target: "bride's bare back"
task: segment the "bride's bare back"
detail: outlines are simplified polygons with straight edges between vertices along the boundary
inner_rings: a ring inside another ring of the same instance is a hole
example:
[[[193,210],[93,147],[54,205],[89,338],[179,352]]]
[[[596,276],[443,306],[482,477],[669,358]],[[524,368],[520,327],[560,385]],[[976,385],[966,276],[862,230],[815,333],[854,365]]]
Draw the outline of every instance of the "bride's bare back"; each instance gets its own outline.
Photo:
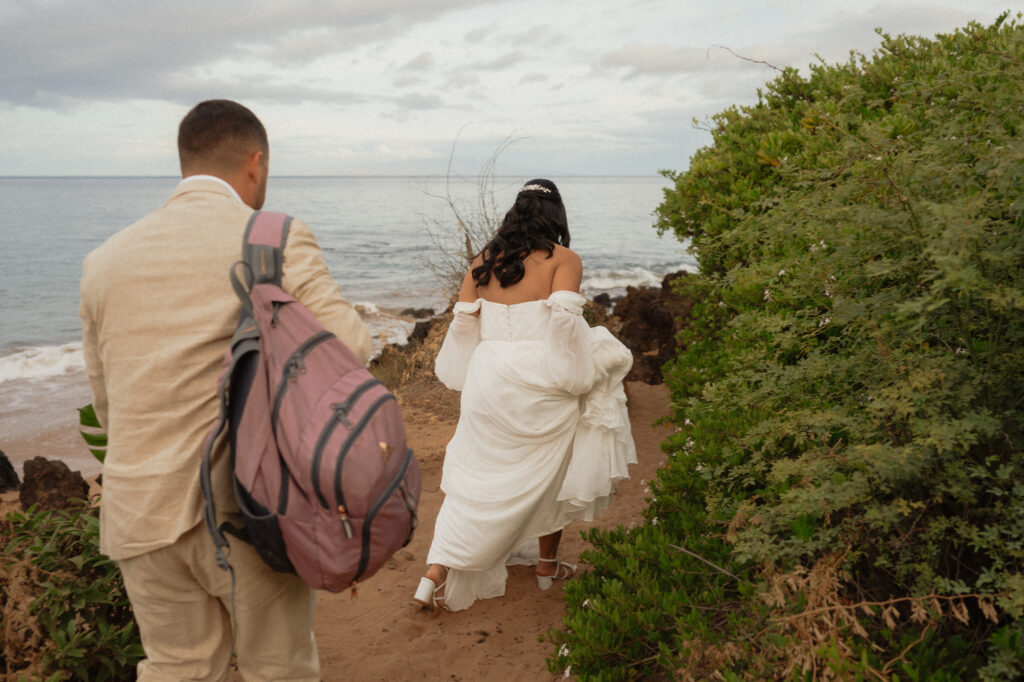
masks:
[[[483,286],[477,286],[472,274],[472,269],[478,267],[482,262],[482,256],[477,256],[464,278],[460,294],[459,301],[475,301],[478,297],[489,301],[508,305],[530,301],[547,299],[552,292],[562,290],[579,292],[582,278],[582,265],[579,256],[570,249],[556,244],[550,257],[545,249],[535,250],[523,260],[525,271],[522,279],[514,284],[503,288],[495,277],[491,277],[489,283]]]

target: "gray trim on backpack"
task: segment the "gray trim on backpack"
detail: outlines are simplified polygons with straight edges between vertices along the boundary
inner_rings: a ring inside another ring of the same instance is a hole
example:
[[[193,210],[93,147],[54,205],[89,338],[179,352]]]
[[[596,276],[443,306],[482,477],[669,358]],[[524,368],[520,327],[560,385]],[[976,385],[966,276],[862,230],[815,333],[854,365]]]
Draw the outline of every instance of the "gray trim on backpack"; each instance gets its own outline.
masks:
[[[283,273],[284,251],[293,217],[287,216],[281,230],[280,244],[276,247],[249,243],[250,231],[261,211],[254,211],[247,224],[243,240],[242,259],[250,269],[253,277],[252,284],[271,283],[280,286]]]

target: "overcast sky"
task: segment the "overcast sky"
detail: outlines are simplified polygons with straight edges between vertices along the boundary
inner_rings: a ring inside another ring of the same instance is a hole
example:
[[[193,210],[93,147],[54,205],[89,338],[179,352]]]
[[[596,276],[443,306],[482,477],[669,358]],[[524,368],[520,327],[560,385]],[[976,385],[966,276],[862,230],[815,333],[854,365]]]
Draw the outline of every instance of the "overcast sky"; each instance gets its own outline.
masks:
[[[455,140],[455,171],[472,174],[506,137],[521,138],[499,156],[497,173],[516,175],[652,175],[662,168],[684,169],[695,149],[710,142],[709,134],[692,125],[730,105],[755,102],[757,89],[776,74],[757,60],[804,69],[819,57],[828,62],[846,61],[851,50],[870,55],[880,42],[875,30],[933,36],[975,20],[990,25],[1002,11],[1022,9],[1006,0],[507,0],[270,0],[259,2],[208,0],[0,0],[0,175],[172,175],[177,173],[176,124],[194,103],[207,98],[233,98],[247,105],[264,121],[271,138],[271,174],[443,175]]]

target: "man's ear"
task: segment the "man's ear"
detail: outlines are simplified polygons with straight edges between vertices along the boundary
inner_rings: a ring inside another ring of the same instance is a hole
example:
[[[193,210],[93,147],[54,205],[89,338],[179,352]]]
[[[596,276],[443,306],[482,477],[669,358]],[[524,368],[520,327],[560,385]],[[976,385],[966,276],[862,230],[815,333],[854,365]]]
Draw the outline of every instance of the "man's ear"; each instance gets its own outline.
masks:
[[[257,150],[248,155],[245,160],[244,167],[245,172],[248,177],[255,182],[260,182],[262,175],[262,168],[264,153],[262,150]]]

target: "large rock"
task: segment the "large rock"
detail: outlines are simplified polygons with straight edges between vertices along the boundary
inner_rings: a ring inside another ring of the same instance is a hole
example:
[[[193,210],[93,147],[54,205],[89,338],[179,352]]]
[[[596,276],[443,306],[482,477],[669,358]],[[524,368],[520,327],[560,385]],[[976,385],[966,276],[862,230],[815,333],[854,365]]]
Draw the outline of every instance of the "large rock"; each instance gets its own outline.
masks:
[[[4,452],[0,449],[0,493],[15,490],[19,487],[20,483],[17,473]]]
[[[66,464],[59,460],[48,460],[42,457],[36,457],[24,463],[24,480],[19,489],[19,499],[23,509],[27,509],[34,504],[40,509],[64,509],[78,506],[73,502],[68,501],[73,498],[88,499],[89,486],[79,472],[70,470]]]
[[[692,301],[681,298],[673,291],[673,284],[677,277],[686,277],[685,271],[665,275],[660,289],[628,287],[626,296],[615,304],[613,315],[606,324],[633,353],[634,364],[626,380],[658,384],[663,382],[661,367],[676,355],[677,349],[676,336],[683,326],[692,306]]]

